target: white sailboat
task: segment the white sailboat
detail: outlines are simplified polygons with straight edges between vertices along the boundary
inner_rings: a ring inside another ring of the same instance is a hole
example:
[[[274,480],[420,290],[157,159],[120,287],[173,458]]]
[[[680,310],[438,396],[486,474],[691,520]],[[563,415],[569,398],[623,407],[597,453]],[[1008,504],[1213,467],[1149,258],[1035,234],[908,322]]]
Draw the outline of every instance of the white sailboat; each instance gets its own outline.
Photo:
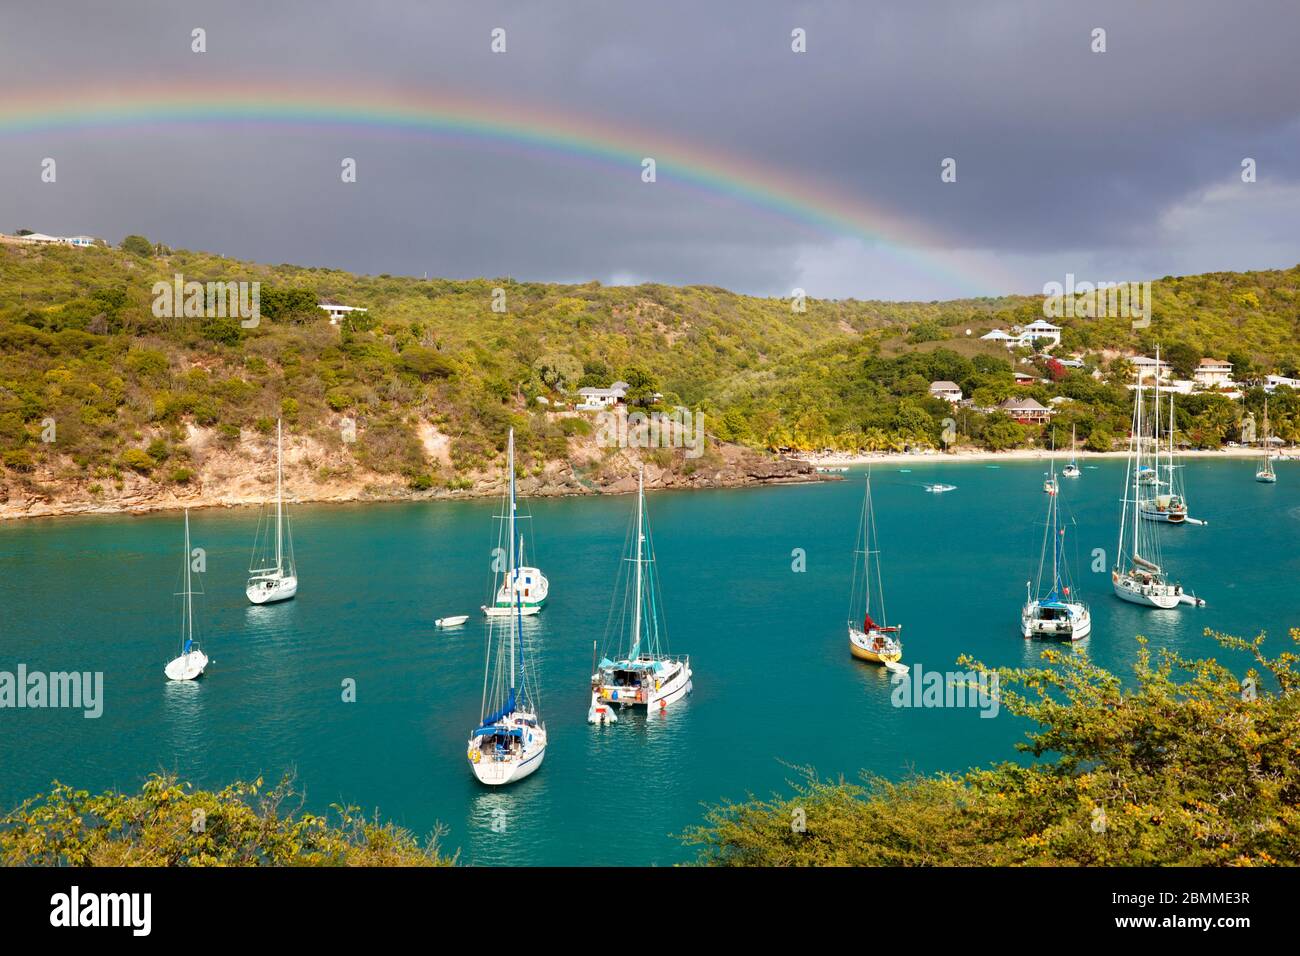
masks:
[[[192,559],[189,528],[188,509],[185,509],[184,524],[184,589],[182,593],[184,598],[180,655],[169,662],[164,669],[166,677],[173,681],[193,680],[202,676],[210,660],[194,638],[192,570],[191,565]]]
[[[1072,426],[1071,457],[1069,462],[1063,469],[1062,473],[1063,477],[1072,478],[1077,478],[1081,476],[1081,471],[1077,462],[1077,451],[1075,426]]]
[[[538,614],[545,604],[549,596],[549,581],[539,568],[524,564],[524,538],[520,534],[516,540],[518,564],[512,572],[501,571],[494,575],[491,603],[481,606],[482,613],[489,617],[532,616]],[[516,513],[514,460],[513,453],[513,429],[511,429],[509,442],[507,496],[503,499],[503,512],[501,520],[509,520],[513,526],[519,518]],[[508,516],[504,511],[508,507]],[[503,548],[498,553],[503,554]]]
[[[1172,583],[1161,565],[1158,526],[1141,520],[1141,502],[1145,493],[1143,475],[1155,469],[1144,465],[1144,458],[1158,455],[1158,437],[1152,442],[1144,430],[1147,426],[1143,416],[1144,390],[1140,376],[1134,395],[1134,408],[1116,557],[1112,572],[1112,587],[1116,596],[1126,601],[1148,607],[1171,609],[1183,604],[1203,606],[1205,602],[1185,592],[1180,584]],[[1152,445],[1152,452],[1145,453],[1148,445]]]
[[[1272,445],[1269,433],[1269,426],[1267,396],[1264,405],[1264,424],[1263,428],[1264,434],[1262,443],[1263,451],[1263,460],[1256,473],[1255,478],[1257,482],[1268,483],[1275,483],[1277,479],[1272,462]]]
[[[510,590],[513,614],[491,617],[488,622],[489,638],[485,666],[484,693],[481,708],[482,718],[468,740],[467,757],[476,779],[485,785],[500,786],[515,782],[535,772],[544,760],[547,743],[546,726],[540,721],[534,693],[530,693],[522,636],[522,605],[518,604],[518,590]],[[516,505],[514,481],[514,437],[512,428],[509,436],[508,453],[510,476],[508,492],[509,510],[501,531],[507,555],[507,575],[516,570]]]
[[[895,664],[901,659],[902,647],[900,639],[901,625],[889,626],[886,615],[871,487],[871,477],[868,471],[859,528],[857,552],[862,555],[861,567],[854,559],[848,626],[848,633],[851,655],[856,658],[886,665]],[[872,617],[873,603],[878,611],[879,623]]]
[[[1027,596],[1022,611],[1022,634],[1025,638],[1044,637],[1078,640],[1088,636],[1091,628],[1091,616],[1087,605],[1079,601],[1073,591],[1064,550],[1065,529],[1060,527],[1059,516],[1058,495],[1052,493],[1048,500],[1048,508],[1036,587],[1037,599],[1031,589],[1031,582],[1026,582]],[[1045,579],[1050,580],[1050,587],[1044,592]],[[1051,547],[1050,569],[1048,564],[1048,550]]]
[[[1059,493],[1059,484],[1055,472],[1055,449],[1054,442],[1055,434],[1053,430],[1051,438],[1051,450],[1049,456],[1049,472],[1044,474],[1043,492],[1053,497]]]
[[[618,659],[601,658],[592,676],[593,705],[604,701],[619,708],[636,707],[661,710],[683,698],[693,690],[693,674],[688,656],[673,655],[668,651],[666,627],[652,541],[645,512],[642,468],[638,475],[634,531],[620,578],[623,582],[621,610],[616,618],[612,607],[610,616],[611,628],[606,637],[607,647],[614,639],[620,643]]]
[[[1161,411],[1159,374],[1155,381],[1152,423],[1152,464],[1149,471],[1142,474],[1153,476],[1153,480],[1143,483],[1149,488],[1144,493],[1138,506],[1142,519],[1177,525],[1200,522],[1189,519],[1179,471],[1181,467],[1175,460],[1175,435],[1174,392],[1169,393],[1168,434],[1167,448],[1161,447]],[[1155,355],[1159,363],[1159,348]],[[1163,471],[1166,477],[1160,478]]]
[[[296,595],[298,585],[291,533],[288,534],[288,555],[285,554],[286,536],[282,473],[282,441],[281,422],[277,419],[277,455],[273,553],[260,553],[258,545],[261,529],[260,520],[246,587],[246,595],[251,603],[259,605],[289,600]],[[270,540],[264,542],[263,552],[271,552]],[[267,539],[271,536],[268,528]]]

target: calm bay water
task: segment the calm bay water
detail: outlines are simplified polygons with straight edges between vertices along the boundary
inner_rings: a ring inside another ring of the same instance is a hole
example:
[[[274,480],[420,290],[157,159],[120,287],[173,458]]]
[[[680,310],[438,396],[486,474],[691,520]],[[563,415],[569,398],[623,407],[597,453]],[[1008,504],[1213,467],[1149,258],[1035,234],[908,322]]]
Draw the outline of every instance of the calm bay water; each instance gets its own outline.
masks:
[[[9,807],[58,779],[85,789],[135,788],[149,771],[169,769],[203,787],[292,770],[315,810],[336,802],[355,803],[425,835],[440,821],[450,830],[443,843],[474,864],[671,864],[692,855],[672,835],[700,819],[704,804],[780,790],[802,764],[826,774],[954,770],[1009,757],[1025,726],[1008,715],[982,720],[976,710],[893,708],[885,671],[850,659],[844,628],[851,562],[863,485],[860,469],[838,484],[648,495],[672,650],[692,656],[696,693],[664,716],[626,716],[611,729],[585,724],[593,640],[602,639],[632,497],[531,501],[538,562],[551,580],[551,603],[525,626],[538,667],[550,744],[543,769],[511,789],[490,791],[475,784],[465,760],[465,741],[480,713],[485,629],[477,610],[487,597],[495,502],[306,506],[294,509],[294,536],[302,584],[295,602],[260,608],[247,606],[242,589],[257,515],[251,510],[193,512],[193,544],[207,549],[206,597],[196,605],[212,666],[196,685],[167,684],[161,666],[176,652],[180,514],[22,521],[0,528],[0,669],[104,671],[106,707],[97,721],[73,711],[0,709],[0,806]],[[1112,559],[1123,462],[1105,461],[1062,483],[1062,502],[1078,523],[1070,546],[1076,582],[1095,615],[1088,651],[1098,662],[1127,676],[1140,634],[1189,656],[1212,655],[1244,670],[1243,660],[1202,635],[1206,626],[1245,636],[1267,629],[1275,652],[1300,620],[1296,535],[1300,528],[1300,468],[1283,461],[1277,486],[1257,484],[1247,461],[1192,462],[1186,471],[1192,512],[1210,526],[1164,529],[1165,564],[1210,606],[1159,613],[1111,597],[1107,575],[1090,573],[1094,547]],[[904,625],[905,661],[944,671],[965,651],[994,666],[1034,663],[1041,648],[1018,636],[1019,607],[1038,560],[1044,506],[1041,463],[930,465],[877,466],[873,479],[890,620]],[[434,617],[473,612],[465,628],[439,633]],[[959,486],[945,495],[926,494],[922,483],[940,480]],[[357,681],[356,703],[341,700],[343,679]],[[807,571],[792,572],[794,548],[806,551]]]

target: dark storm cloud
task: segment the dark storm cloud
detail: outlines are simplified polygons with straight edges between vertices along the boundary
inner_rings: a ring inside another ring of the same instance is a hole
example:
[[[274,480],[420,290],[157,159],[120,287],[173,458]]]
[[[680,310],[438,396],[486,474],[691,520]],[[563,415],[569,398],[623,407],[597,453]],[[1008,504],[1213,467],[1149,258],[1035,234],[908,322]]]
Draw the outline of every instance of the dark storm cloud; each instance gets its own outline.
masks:
[[[97,88],[251,76],[299,84],[378,86],[521,102],[645,131],[645,153],[653,156],[660,135],[747,159],[888,209],[932,235],[937,256],[959,249],[1033,288],[1069,269],[1163,272],[1288,265],[1300,260],[1300,237],[1288,225],[1300,209],[1299,12],[1293,2],[942,2],[854,3],[330,2],[5,4],[0,44],[7,80],[0,102],[46,86]],[[472,143],[375,136],[363,131],[189,129],[0,138],[0,227],[109,236],[140,230],[170,243],[255,258],[399,273],[712,283],[773,294],[804,281],[814,293],[928,297],[970,290],[928,271],[893,268],[878,248],[675,186],[669,176],[649,188],[630,170]],[[1260,163],[1255,193],[1227,194],[1246,155]],[[60,183],[43,186],[35,173],[46,154],[59,158]],[[341,156],[356,156],[362,173],[355,187],[338,183]],[[508,29],[508,54],[491,55],[487,36],[495,25]],[[197,25],[208,30],[208,54],[191,54],[188,34]],[[939,183],[939,161],[958,160],[958,183]],[[791,28],[807,29],[808,54],[790,53]],[[1092,28],[1107,29],[1107,53],[1089,51]]]

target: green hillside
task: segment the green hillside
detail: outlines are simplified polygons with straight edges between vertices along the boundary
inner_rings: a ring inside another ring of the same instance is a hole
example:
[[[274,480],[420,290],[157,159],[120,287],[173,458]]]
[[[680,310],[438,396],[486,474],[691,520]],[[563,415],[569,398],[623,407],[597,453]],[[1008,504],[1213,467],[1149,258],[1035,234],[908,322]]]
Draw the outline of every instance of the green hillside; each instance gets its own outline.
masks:
[[[232,445],[251,430],[267,433],[281,416],[295,433],[340,450],[339,419],[352,418],[367,439],[343,450],[371,472],[399,476],[415,488],[451,487],[499,455],[508,427],[516,427],[522,460],[533,467],[565,457],[570,437],[590,423],[543,413],[536,397],[573,402],[576,387],[627,380],[635,400],[704,410],[710,434],[757,448],[889,448],[909,442],[937,443],[950,407],[927,396],[929,380],[949,378],[984,405],[1011,394],[1012,355],[979,333],[1040,316],[1041,300],[1027,297],[918,303],[809,300],[803,312],[784,300],[749,297],[710,287],[562,285],[493,280],[425,280],[284,265],[271,267],[186,250],[158,253],[143,242],[81,250],[0,243],[0,443],[7,482],[32,481],[34,472],[115,480],[128,470],[159,484],[189,482],[201,464],[188,460],[187,428],[211,429]],[[1056,394],[1073,398],[1057,421],[1097,448],[1126,433],[1128,397],[1118,365],[1103,382],[1086,375],[1109,351],[1150,350],[1228,358],[1250,373],[1295,372],[1300,364],[1300,269],[1159,279],[1154,286],[1156,320],[1137,333],[1121,320],[1068,319],[1061,350],[1089,355],[1089,368],[1028,390],[1045,403]],[[153,286],[180,273],[188,281],[261,282],[261,323],[242,329],[237,319],[155,317]],[[1197,396],[1180,408],[1180,425],[1195,443],[1213,445],[1234,434],[1241,406],[1213,396]],[[997,448],[1043,440],[1040,430],[966,410],[957,418],[961,441]],[[1300,405],[1280,391],[1269,412],[1282,437],[1300,438]],[[369,308],[365,315],[335,328],[314,304],[320,297]],[[416,434],[418,422],[430,423],[451,442],[449,461],[432,460]],[[57,442],[40,440],[50,420],[57,424]],[[1262,392],[1246,396],[1251,408],[1262,402]]]

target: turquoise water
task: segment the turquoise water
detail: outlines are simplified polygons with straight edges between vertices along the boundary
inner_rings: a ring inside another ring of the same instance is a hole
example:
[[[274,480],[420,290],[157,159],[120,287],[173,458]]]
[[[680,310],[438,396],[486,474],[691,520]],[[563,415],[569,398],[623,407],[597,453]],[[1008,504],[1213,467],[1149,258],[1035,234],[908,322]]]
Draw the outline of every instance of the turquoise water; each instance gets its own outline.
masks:
[[[542,770],[517,786],[493,792],[476,785],[465,762],[465,741],[479,714],[485,630],[477,613],[460,631],[438,632],[434,617],[476,611],[488,594],[495,502],[304,506],[293,511],[302,589],[293,603],[249,607],[241,589],[257,517],[251,509],[192,512],[193,544],[207,549],[206,598],[198,604],[211,668],[197,685],[168,685],[160,671],[175,649],[180,514],[22,521],[0,528],[0,669],[103,670],[106,705],[100,720],[85,720],[78,711],[0,709],[0,804],[7,807],[58,779],[84,788],[135,787],[150,770],[169,769],[203,787],[291,770],[317,810],[339,801],[360,804],[423,834],[444,823],[447,844],[475,864],[671,864],[691,856],[672,835],[700,819],[703,804],[780,790],[802,764],[826,774],[954,770],[1010,756],[1024,726],[1006,714],[982,720],[975,709],[894,709],[884,671],[849,658],[844,625],[863,475],[859,470],[835,484],[648,495],[672,649],[692,656],[696,692],[670,712],[595,730],[585,723],[593,639],[602,638],[632,497],[531,501],[538,562],[551,579],[551,604],[525,626],[537,662],[550,744]],[[965,651],[994,666],[1032,663],[1041,649],[1018,636],[1018,609],[1038,558],[1044,504],[1038,463],[917,464],[873,471],[890,619],[903,624],[906,661],[945,671]],[[1078,520],[1076,582],[1095,612],[1089,651],[1099,663],[1128,673],[1139,631],[1157,645],[1240,664],[1201,633],[1208,626],[1247,636],[1266,629],[1276,650],[1300,618],[1296,535],[1300,527],[1300,467],[1282,461],[1277,486],[1258,485],[1247,462],[1190,462],[1187,473],[1192,511],[1211,525],[1165,530],[1165,563],[1210,606],[1162,613],[1124,604],[1110,595],[1107,575],[1090,573],[1092,548],[1112,553],[1123,462],[1106,461],[1063,483],[1062,503]],[[939,480],[959,486],[947,495],[927,494],[922,485]],[[357,702],[342,702],[343,679],[356,680]],[[806,551],[806,572],[791,570],[795,548]]]

